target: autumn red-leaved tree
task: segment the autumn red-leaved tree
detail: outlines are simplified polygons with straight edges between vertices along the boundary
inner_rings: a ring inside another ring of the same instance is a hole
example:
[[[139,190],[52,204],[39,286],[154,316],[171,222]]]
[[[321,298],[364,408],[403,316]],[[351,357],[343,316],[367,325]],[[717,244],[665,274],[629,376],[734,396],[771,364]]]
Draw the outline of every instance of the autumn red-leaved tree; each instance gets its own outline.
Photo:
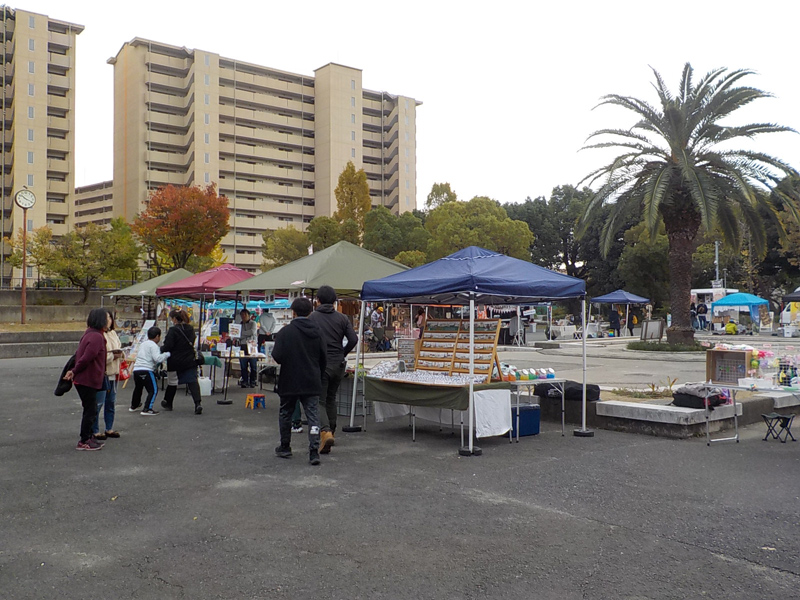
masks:
[[[201,257],[210,255],[218,243],[229,231],[229,218],[228,199],[224,196],[217,196],[215,184],[204,186],[177,187],[170,185],[152,191],[147,209],[139,214],[132,225],[133,231],[146,247],[159,272],[168,266],[173,269],[184,268],[192,255]],[[163,257],[168,257],[172,264],[164,265]]]

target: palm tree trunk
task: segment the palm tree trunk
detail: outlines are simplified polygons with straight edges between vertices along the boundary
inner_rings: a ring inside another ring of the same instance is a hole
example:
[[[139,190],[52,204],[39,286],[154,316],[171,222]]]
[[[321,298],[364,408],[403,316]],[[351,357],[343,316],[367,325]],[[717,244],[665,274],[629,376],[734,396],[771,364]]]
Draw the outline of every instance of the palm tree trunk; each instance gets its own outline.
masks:
[[[683,210],[671,207],[662,211],[669,243],[670,299],[670,310],[672,317],[672,325],[667,331],[667,341],[671,344],[694,344],[694,331],[692,327],[690,311],[691,296],[692,258],[695,240],[700,224],[700,215],[692,208]]]

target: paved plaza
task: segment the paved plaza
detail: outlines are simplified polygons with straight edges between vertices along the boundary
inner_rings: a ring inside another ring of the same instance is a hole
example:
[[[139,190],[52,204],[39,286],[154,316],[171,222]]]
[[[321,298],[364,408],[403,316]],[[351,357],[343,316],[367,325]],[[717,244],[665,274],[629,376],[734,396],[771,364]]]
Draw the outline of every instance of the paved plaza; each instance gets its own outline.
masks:
[[[509,445],[507,438],[480,439],[483,456],[460,459],[458,435],[418,421],[416,443],[404,418],[377,425],[370,421],[367,432],[337,435],[337,444],[318,468],[308,465],[305,434],[293,436],[294,458],[282,461],[272,454],[277,442],[277,398],[268,392],[266,409],[244,409],[244,390],[233,389],[233,406],[220,406],[207,397],[203,416],[194,416],[190,398],[179,392],[175,411],[148,418],[127,411],[132,385],[120,393],[116,426],[123,434],[99,452],[76,452],[81,407],[74,391],[60,399],[51,394],[65,358],[0,360],[0,503],[4,525],[0,553],[0,595],[4,598],[252,598],[409,599],[492,598],[589,599],[700,598],[741,599],[800,597],[800,443],[763,442],[763,425],[743,428],[741,442],[706,445],[702,439],[676,440],[604,431],[591,438],[561,437],[559,423],[544,423],[542,434]],[[589,379],[612,371],[647,380],[698,368],[696,363],[617,358],[596,346]],[[544,360],[574,379],[580,371],[579,355],[568,348],[555,351],[514,351],[517,362]]]

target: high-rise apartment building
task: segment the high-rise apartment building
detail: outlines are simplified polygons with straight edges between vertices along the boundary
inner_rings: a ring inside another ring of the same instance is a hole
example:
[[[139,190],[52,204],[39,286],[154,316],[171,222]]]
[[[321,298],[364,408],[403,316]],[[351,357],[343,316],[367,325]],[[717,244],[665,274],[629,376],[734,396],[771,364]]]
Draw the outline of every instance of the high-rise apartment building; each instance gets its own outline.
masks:
[[[216,183],[219,193],[230,198],[231,230],[221,244],[230,261],[244,269],[258,270],[262,261],[262,232],[292,225],[301,230],[317,215],[331,216],[336,209],[334,190],[341,172],[349,160],[367,173],[373,205],[383,205],[398,214],[416,208],[416,108],[420,103],[412,98],[362,89],[361,70],[331,63],[316,70],[313,78],[203,52],[137,38],[125,44],[109,63],[114,64],[114,216],[124,216],[129,222],[144,208],[150,191],[167,184],[187,185]]]
[[[0,6],[1,65],[4,79],[1,98],[3,143],[0,164],[2,199],[0,214],[0,237],[13,237],[24,225],[29,230],[47,225],[59,236],[67,231],[74,190],[75,60],[75,37],[84,30],[82,26],[50,18],[46,15]],[[14,204],[14,194],[25,187],[33,191],[37,203],[27,211],[27,223],[23,223],[23,210]],[[12,276],[20,277],[22,273],[15,273],[6,262],[10,249],[5,244],[0,251],[0,276],[4,285],[10,285]],[[29,276],[33,276],[33,268],[28,266]]]

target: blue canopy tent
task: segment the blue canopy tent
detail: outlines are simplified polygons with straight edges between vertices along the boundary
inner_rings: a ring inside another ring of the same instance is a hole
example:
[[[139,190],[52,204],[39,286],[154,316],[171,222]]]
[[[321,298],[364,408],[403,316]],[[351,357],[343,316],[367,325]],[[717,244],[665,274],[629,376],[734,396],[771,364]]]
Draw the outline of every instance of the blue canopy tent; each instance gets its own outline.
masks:
[[[763,305],[768,305],[770,301],[748,293],[735,293],[724,297],[712,303],[711,309],[713,314],[716,308],[728,308],[747,309],[753,322],[760,324],[760,316],[758,306]]]
[[[470,374],[474,374],[474,352],[473,343],[475,304],[526,304],[579,297],[583,299],[582,320],[585,321],[585,281],[543,268],[531,263],[478,247],[471,246],[434,262],[380,279],[364,282],[360,298],[365,301],[389,301],[411,304],[447,304],[470,305]],[[583,346],[583,421],[579,434],[591,435],[586,428],[586,354],[584,337]],[[464,453],[473,454],[473,385],[470,381],[469,444]],[[362,307],[361,324],[365,320]],[[356,413],[353,405],[350,417]]]
[[[620,289],[608,294],[594,298],[590,301],[594,303],[621,304],[626,304],[626,323],[628,322],[629,316],[629,306],[634,305],[649,304],[649,299],[633,294],[621,289]],[[591,305],[590,307],[590,314],[591,312]]]

